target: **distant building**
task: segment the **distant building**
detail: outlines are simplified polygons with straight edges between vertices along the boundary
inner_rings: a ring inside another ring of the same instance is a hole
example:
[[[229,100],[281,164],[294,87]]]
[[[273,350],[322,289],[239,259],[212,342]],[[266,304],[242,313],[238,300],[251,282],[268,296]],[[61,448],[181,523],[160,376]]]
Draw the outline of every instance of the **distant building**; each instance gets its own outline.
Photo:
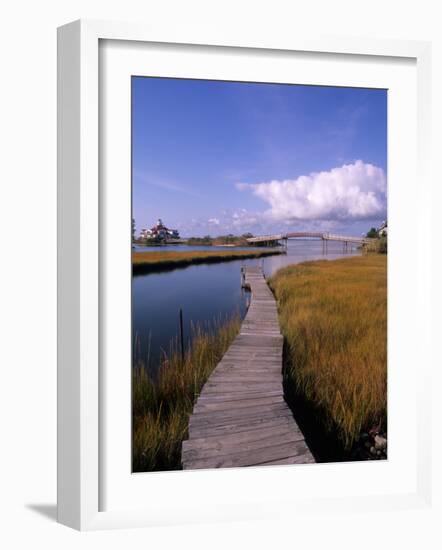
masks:
[[[388,232],[388,230],[387,221],[384,221],[377,230],[379,237],[387,236]]]
[[[178,230],[169,228],[164,225],[161,219],[158,219],[157,224],[149,229],[142,229],[140,235],[141,239],[161,241],[165,241],[173,239],[178,239],[180,238]]]

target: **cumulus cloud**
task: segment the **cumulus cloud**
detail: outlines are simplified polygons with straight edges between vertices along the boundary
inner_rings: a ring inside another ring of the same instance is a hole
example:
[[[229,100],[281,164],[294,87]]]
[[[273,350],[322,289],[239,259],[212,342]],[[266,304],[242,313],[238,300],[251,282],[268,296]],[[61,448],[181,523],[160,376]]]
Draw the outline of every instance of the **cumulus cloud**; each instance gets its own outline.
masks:
[[[210,218],[209,217],[208,222],[210,225],[214,225],[218,226],[220,224],[220,220],[217,218]]]
[[[256,184],[238,183],[237,188],[241,190],[251,190],[254,195],[264,200],[271,208],[265,213],[274,220],[279,221],[314,220],[333,220],[346,221],[359,220],[383,217],[386,211],[386,202],[387,186],[385,173],[381,168],[359,160],[351,164],[347,164],[327,171],[315,173],[290,180],[275,180]]]

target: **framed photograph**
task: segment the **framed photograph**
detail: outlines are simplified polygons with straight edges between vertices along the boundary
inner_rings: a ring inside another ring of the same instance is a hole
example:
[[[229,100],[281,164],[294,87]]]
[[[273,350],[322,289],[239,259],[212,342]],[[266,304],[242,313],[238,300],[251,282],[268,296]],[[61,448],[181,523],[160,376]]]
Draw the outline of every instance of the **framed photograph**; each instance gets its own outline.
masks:
[[[428,372],[430,365],[420,362],[428,333],[430,255],[419,244],[430,223],[427,211],[431,185],[428,179],[430,44],[348,38],[281,38],[280,43],[245,43],[234,35],[212,44],[203,36],[161,36],[140,26],[79,20],[58,30],[58,273],[58,516],[60,522],[80,530],[286,516],[332,508],[339,510],[425,506],[430,496]]]

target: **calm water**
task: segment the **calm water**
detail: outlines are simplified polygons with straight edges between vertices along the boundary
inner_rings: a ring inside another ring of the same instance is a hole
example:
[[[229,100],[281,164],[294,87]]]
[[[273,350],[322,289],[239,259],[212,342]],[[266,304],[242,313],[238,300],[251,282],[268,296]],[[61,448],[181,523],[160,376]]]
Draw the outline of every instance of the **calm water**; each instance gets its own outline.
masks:
[[[237,312],[243,317],[246,311],[249,294],[241,289],[240,269],[242,265],[258,264],[262,265],[266,276],[274,274],[278,269],[287,265],[315,259],[333,259],[360,253],[355,249],[344,254],[341,243],[328,243],[328,254],[324,255],[322,249],[322,241],[292,241],[288,243],[287,255],[275,256],[262,259],[242,260],[206,265],[202,264],[168,271],[134,276],[132,289],[134,352],[137,359],[142,358],[151,372],[155,373],[158,367],[162,350],[168,351],[172,340],[179,336],[179,309],[183,309],[185,342],[188,346],[192,322],[208,326],[218,319],[224,319]],[[190,247],[183,245],[177,245],[166,249],[171,250],[213,250],[226,247]],[[139,250],[165,250],[158,247],[135,247]]]

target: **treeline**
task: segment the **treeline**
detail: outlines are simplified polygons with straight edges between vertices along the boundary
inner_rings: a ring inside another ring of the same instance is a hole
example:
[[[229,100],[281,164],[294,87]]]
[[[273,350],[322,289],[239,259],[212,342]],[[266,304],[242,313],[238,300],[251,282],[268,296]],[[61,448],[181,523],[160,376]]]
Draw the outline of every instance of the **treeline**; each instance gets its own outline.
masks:
[[[376,252],[382,254],[387,254],[388,246],[388,241],[387,234],[385,230],[381,232],[373,226],[367,233],[366,237],[374,240],[367,246],[367,251],[372,252]]]
[[[202,237],[192,237],[187,239],[187,245],[199,245],[214,246],[218,245],[245,246],[248,244],[247,239],[253,237],[253,234],[249,233],[245,233],[244,235],[238,236],[231,234],[212,237],[209,235]]]

